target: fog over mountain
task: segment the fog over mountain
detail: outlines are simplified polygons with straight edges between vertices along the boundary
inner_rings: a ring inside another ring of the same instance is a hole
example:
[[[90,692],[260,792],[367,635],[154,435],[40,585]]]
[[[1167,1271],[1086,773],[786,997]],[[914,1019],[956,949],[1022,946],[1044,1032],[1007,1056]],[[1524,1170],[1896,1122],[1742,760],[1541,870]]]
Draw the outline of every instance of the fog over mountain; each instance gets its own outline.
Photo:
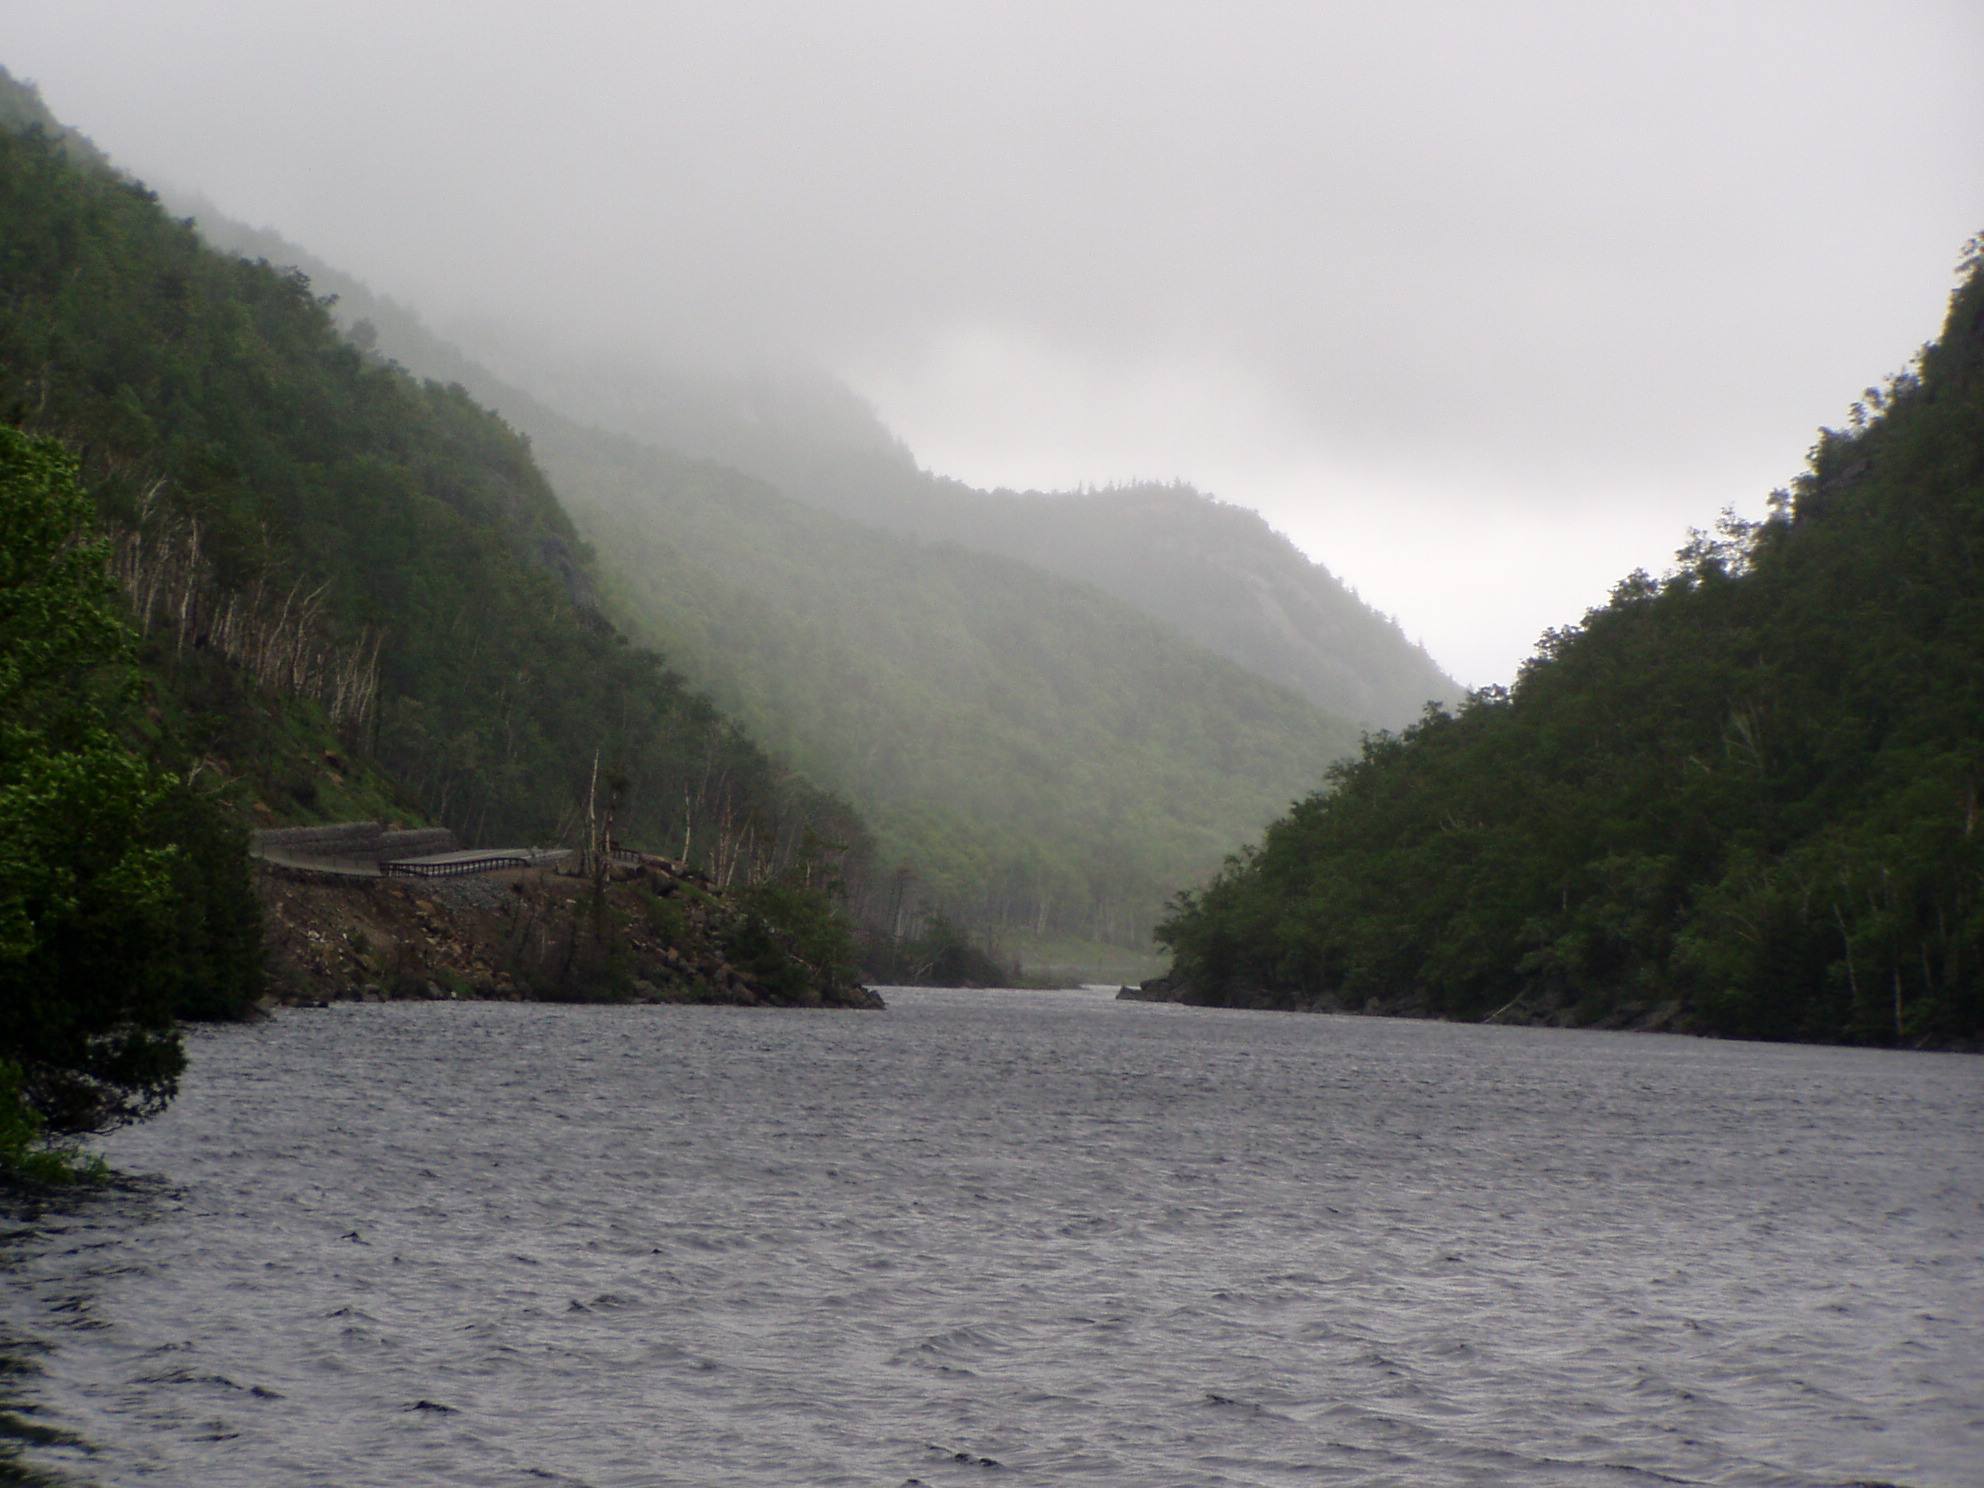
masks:
[[[849,381],[930,469],[985,485],[1040,488],[1176,475],[1258,511],[1400,622],[1465,683],[1505,682],[1538,633],[1594,602],[1631,566],[1654,568],[1725,503],[1754,512],[1873,369],[1901,367],[1939,311],[1959,245],[1984,216],[1984,12],[1965,0],[1879,7],[1790,0],[1636,10],[1573,4],[1217,7],[1191,4],[566,4],[127,5],[29,0],[9,8],[6,63],[136,174],[200,189],[232,216],[270,224],[442,321],[502,322],[564,345],[616,345],[730,364],[814,362]]]

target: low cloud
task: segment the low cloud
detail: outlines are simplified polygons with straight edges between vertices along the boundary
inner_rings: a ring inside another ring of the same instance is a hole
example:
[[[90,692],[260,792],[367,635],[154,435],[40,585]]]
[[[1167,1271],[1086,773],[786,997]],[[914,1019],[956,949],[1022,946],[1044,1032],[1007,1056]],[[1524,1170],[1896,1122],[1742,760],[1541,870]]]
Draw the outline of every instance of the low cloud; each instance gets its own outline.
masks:
[[[1049,485],[1176,473],[1261,510],[1474,683],[1506,679],[1541,627],[1639,561],[1657,567],[1695,525],[1790,478],[1814,430],[1934,331],[1959,243],[1984,223],[1983,13],[1969,3],[1852,6],[1804,0],[1634,10],[1577,3],[1215,6],[1203,4],[478,5],[116,4],[66,0],[16,10],[5,65],[42,83],[51,105],[137,172],[199,188],[234,215],[269,225],[439,319],[506,316],[567,338],[662,344],[674,354],[805,358],[841,371],[930,465],[977,482]]]

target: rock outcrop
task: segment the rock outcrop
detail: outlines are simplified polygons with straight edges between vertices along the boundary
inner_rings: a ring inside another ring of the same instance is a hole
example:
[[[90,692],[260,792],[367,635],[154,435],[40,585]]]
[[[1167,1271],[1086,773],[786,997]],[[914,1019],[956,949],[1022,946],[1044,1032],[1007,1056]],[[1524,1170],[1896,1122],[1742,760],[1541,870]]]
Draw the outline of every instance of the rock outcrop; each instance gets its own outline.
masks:
[[[259,874],[274,1001],[285,1003],[463,998],[879,1008],[882,1000],[866,988],[789,957],[776,977],[735,963],[728,951],[743,912],[700,873],[658,857],[643,857],[617,866],[604,884],[547,869],[526,869],[439,880],[301,878],[272,870]]]

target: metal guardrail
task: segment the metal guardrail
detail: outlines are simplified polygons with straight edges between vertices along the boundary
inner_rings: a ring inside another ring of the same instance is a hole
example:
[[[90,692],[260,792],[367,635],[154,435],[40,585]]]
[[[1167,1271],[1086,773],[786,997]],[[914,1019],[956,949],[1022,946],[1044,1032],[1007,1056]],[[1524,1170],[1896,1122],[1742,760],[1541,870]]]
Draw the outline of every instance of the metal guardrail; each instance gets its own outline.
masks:
[[[526,869],[560,864],[572,856],[571,850],[532,848],[484,851],[468,851],[383,861],[379,866],[381,874],[426,878],[451,877],[514,869]]]
[[[532,860],[526,856],[506,853],[481,855],[456,861],[442,862],[425,862],[417,860],[388,861],[379,865],[381,873],[388,876],[406,876],[424,878],[452,877],[533,866]]]
[[[442,878],[561,865],[573,856],[570,850],[542,848],[452,851],[400,857],[314,852],[308,848],[326,840],[342,847],[352,845],[328,831],[301,846],[283,842],[257,842],[251,853],[262,866],[296,878],[330,881],[376,879],[381,877]]]

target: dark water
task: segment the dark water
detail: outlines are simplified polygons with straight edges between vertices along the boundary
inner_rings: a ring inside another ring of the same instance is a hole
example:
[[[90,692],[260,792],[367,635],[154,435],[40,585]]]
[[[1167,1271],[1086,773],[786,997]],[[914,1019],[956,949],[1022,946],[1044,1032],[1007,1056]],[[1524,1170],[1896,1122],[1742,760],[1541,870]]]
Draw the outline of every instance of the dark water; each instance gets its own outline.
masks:
[[[95,1444],[32,1457],[104,1485],[1120,1484],[1977,1485],[1984,1473],[1984,1060],[1205,1011],[1061,995],[900,991],[887,1015],[435,1005],[335,1008],[195,1037],[191,1080],[169,1115],[109,1144],[133,1184],[5,1240],[0,1332],[43,1342],[26,1387],[38,1416]]]

